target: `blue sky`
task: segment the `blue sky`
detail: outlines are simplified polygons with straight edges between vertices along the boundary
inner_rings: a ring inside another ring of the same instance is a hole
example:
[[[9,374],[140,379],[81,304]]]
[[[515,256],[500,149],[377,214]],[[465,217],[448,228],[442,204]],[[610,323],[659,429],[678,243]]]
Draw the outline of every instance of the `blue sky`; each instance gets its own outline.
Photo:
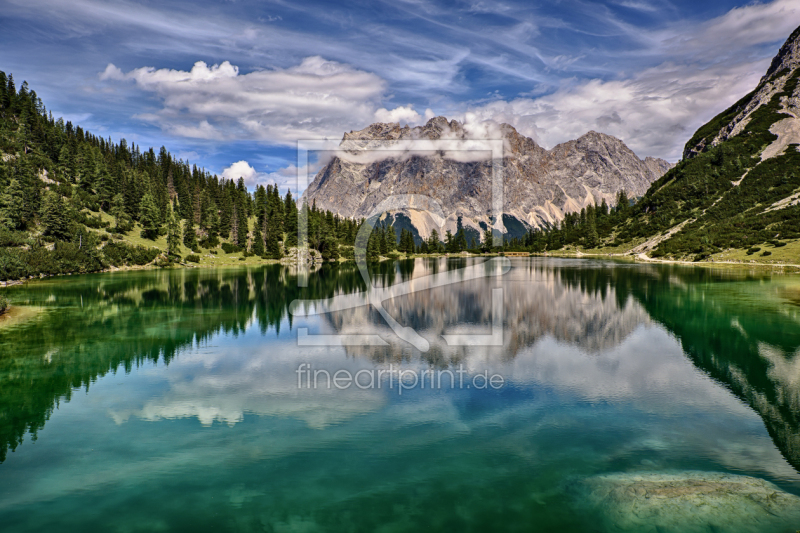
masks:
[[[420,124],[435,114],[468,121],[507,122],[548,148],[594,129],[620,137],[639,155],[679,160],[682,146],[698,126],[754,88],[779,47],[800,22],[800,1],[774,0],[770,2],[658,0],[585,0],[432,2],[423,0],[305,2],[209,1],[3,0],[0,14],[0,70],[13,73],[18,84],[26,79],[50,110],[100,135],[127,139],[145,147],[163,145],[183,159],[229,177],[246,176],[248,183],[294,184],[297,139],[341,138],[342,133],[378,121]]]

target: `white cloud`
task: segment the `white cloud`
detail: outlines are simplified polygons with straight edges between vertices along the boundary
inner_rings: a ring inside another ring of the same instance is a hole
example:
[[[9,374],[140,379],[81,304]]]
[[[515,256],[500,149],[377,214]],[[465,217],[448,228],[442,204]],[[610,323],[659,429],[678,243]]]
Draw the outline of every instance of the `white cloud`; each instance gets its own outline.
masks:
[[[576,138],[593,128],[621,139],[640,156],[654,155],[677,161],[681,156],[682,147],[698,126],[754,88],[769,62],[762,61],[733,67],[701,70],[679,65],[665,65],[644,71],[632,79],[617,81],[592,80],[559,90],[552,94],[535,99],[522,98],[511,101],[496,101],[470,110],[480,119],[509,123],[523,134],[529,136],[549,148],[561,142]]]
[[[260,173],[246,161],[242,160],[234,163],[224,169],[220,175],[224,178],[236,182],[240,177],[244,179],[245,185],[249,188],[253,188],[259,184],[265,184],[268,180],[268,175],[265,173]]]
[[[269,182],[277,186],[282,190],[290,190],[298,195],[304,191],[314,178],[323,165],[319,162],[314,163],[310,163],[298,169],[296,165],[289,165],[267,175]]]
[[[360,127],[373,121],[386,87],[385,81],[375,74],[356,69],[349,65],[313,56],[290,68],[259,71],[243,74],[228,61],[210,66],[200,60],[188,71],[143,67],[124,73],[111,63],[100,75],[100,80],[111,81],[131,80],[142,90],[155,93],[164,107],[156,112],[136,115],[141,119],[158,125],[167,132],[184,137],[221,140],[252,139],[289,145],[300,139],[338,136],[349,127]],[[405,120],[419,116],[409,105],[393,110],[379,109],[386,116]]]
[[[318,162],[310,163],[300,169],[298,182],[298,168],[291,164],[272,172],[260,172],[248,162],[244,160],[240,160],[223,169],[219,176],[236,182],[240,177],[244,179],[245,184],[251,191],[258,185],[276,185],[283,191],[290,190],[294,193],[301,193],[312,180],[322,165]]]
[[[481,120],[508,123],[547,147],[576,138],[592,128],[619,137],[640,156],[652,155],[675,161],[681,158],[683,145],[700,126],[753,89],[769,65],[769,60],[753,52],[754,47],[774,42],[777,36],[788,36],[800,20],[800,5],[794,0],[776,0],[765,4],[758,3],[734,9],[724,15],[701,24],[679,27],[672,25],[669,29],[656,32],[640,32],[638,37],[651,53],[665,59],[662,64],[616,80],[594,79],[569,83],[547,96],[496,101],[468,108]]]
[[[376,122],[409,124],[418,124],[422,119],[419,113],[415,111],[411,105],[406,106],[401,106],[389,111],[385,108],[378,109],[374,114]]]

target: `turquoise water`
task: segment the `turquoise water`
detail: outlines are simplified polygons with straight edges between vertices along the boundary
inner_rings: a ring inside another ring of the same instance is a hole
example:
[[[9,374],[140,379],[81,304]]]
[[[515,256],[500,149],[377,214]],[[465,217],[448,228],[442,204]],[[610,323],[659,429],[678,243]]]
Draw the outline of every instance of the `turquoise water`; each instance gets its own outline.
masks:
[[[15,311],[0,324],[0,471],[0,531],[793,531],[800,528],[800,431],[800,278],[768,273],[576,260],[519,258],[507,273],[463,281],[463,269],[482,260],[418,260],[382,264],[371,272],[374,285],[397,297],[383,303],[390,317],[418,332],[430,345],[424,353],[397,337],[374,307],[363,306],[305,317],[288,313],[291,301],[335,297],[349,305],[363,302],[364,283],[354,266],[327,267],[308,274],[308,287],[298,287],[299,273],[279,265],[255,269],[147,271],[58,278],[7,289]],[[296,370],[303,363],[315,370],[358,372],[463,370],[467,384],[401,388],[385,378],[372,388],[307,388]],[[760,500],[714,481],[719,474],[770,484],[773,501],[747,510],[736,497]],[[378,335],[383,346],[299,346],[298,329],[311,335]],[[451,345],[441,335],[491,335],[493,319],[501,334],[500,346]],[[501,387],[475,387],[474,376],[503,376]],[[665,494],[678,508],[648,507],[650,496]],[[425,279],[434,273],[449,284],[426,290]],[[492,306],[493,289],[502,289],[499,319]],[[647,485],[648,497],[626,490]]]

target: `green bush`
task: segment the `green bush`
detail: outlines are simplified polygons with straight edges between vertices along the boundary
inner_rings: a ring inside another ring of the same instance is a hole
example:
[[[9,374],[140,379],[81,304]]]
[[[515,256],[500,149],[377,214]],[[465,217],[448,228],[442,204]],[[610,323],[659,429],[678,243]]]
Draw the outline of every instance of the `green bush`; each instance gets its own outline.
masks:
[[[221,245],[222,250],[227,254],[237,253],[243,250],[242,249],[242,248],[236,245],[231,243],[223,242]]]
[[[772,255],[772,252],[770,251],[765,251],[760,255],[763,256],[768,256]]]
[[[143,246],[131,246],[123,242],[109,242],[102,250],[106,258],[111,264],[116,266],[129,265],[144,265],[150,263],[160,254],[160,250],[156,248],[147,248]]]
[[[187,262],[198,263],[200,262],[200,258],[199,255],[193,254],[188,254],[185,259]]]
[[[239,261],[246,261],[246,257],[241,257],[240,256]]]
[[[26,232],[10,230],[0,227],[0,246],[5,247],[11,247],[22,246],[28,243],[28,238]]]
[[[6,312],[9,307],[9,302],[5,295],[0,295],[0,315]]]
[[[746,252],[747,255],[751,255],[762,250],[761,249],[760,247],[750,247]]]

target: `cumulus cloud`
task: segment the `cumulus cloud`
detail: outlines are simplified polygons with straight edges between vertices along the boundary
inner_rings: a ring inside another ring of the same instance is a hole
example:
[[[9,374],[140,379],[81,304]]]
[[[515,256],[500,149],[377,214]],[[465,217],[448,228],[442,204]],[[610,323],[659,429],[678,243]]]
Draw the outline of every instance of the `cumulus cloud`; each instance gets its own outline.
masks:
[[[210,66],[200,60],[189,71],[143,67],[126,73],[111,63],[99,76],[102,81],[133,81],[138,88],[156,94],[163,106],[159,111],[137,115],[140,119],[156,124],[169,133],[184,137],[219,140],[253,139],[289,145],[300,139],[340,136],[347,127],[362,127],[375,119],[376,111],[386,89],[386,82],[375,74],[357,69],[349,65],[313,56],[290,68],[259,71],[243,74],[228,61]],[[419,116],[409,105],[392,110],[378,109],[379,115],[398,120],[418,120]]]
[[[384,108],[378,109],[374,114],[376,122],[410,124],[417,124],[424,118],[410,105],[406,106],[401,106],[391,110]]]
[[[245,185],[249,188],[253,188],[259,184],[264,184],[268,179],[268,175],[265,173],[260,173],[246,161],[240,160],[227,167],[221,172],[221,176],[226,179],[235,181],[236,183],[240,177],[244,179]]]
[[[224,168],[220,174],[222,178],[237,181],[242,177],[248,189],[254,190],[256,186],[277,185],[281,191],[291,190],[295,194],[302,192],[313,179],[316,174],[329,158],[328,156],[323,159],[312,162],[298,169],[296,165],[291,164],[272,172],[265,172],[259,171],[247,161],[243,160],[235,162]]]

